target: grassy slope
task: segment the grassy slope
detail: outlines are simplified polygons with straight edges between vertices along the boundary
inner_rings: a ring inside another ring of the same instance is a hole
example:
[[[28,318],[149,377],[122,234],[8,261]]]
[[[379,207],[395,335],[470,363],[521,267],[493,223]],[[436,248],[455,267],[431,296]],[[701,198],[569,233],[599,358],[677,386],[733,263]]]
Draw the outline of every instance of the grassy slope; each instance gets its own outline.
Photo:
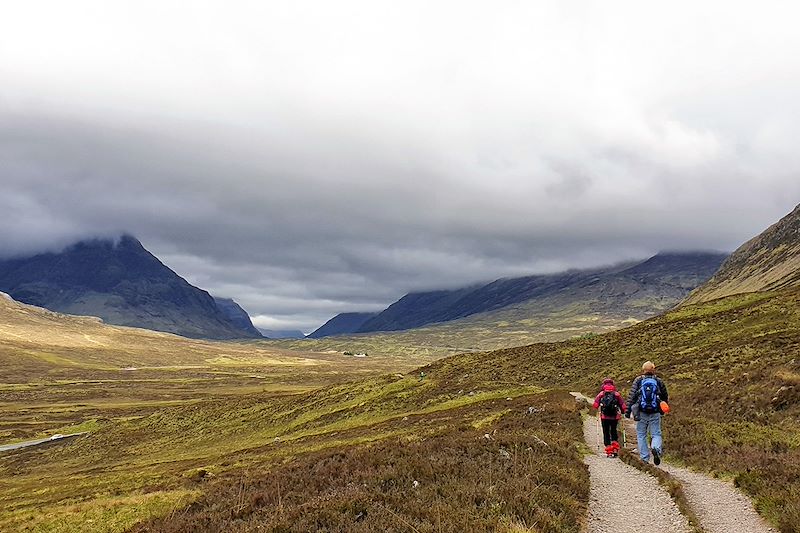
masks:
[[[426,394],[472,399],[468,392],[499,390],[505,395],[535,387],[593,391],[603,377],[612,376],[627,388],[645,359],[653,359],[671,388],[673,412],[665,421],[667,451],[675,459],[731,477],[755,499],[757,508],[785,532],[800,531],[800,494],[797,481],[800,469],[800,293],[796,291],[743,295],[696,306],[688,306],[630,328],[587,339],[456,356],[438,361],[424,368],[430,392],[419,389],[412,395],[399,394],[404,400],[396,406],[399,417],[406,403],[425,405]],[[230,524],[223,510],[235,505],[233,494],[248,494],[247,529],[268,522],[266,517],[282,509],[275,499],[278,485],[285,479],[287,488],[297,474],[272,470],[277,482],[265,485],[256,474],[255,489],[234,490],[230,480],[223,482],[183,518],[157,522],[158,527],[175,528],[192,520],[207,520],[213,525]],[[368,502],[392,498],[389,489],[378,489],[368,482],[368,490],[353,500],[343,496],[334,507],[323,506],[330,520],[357,517],[356,508],[346,507],[359,501],[358,511],[377,512]],[[297,494],[292,512],[314,504],[347,486],[346,479],[333,475],[327,483],[316,484],[307,499]],[[506,416],[509,434],[522,429],[518,403]],[[405,461],[406,451],[396,451],[391,444],[378,448],[386,461]],[[365,426],[358,432],[382,440],[395,435],[382,435],[385,425]],[[392,507],[403,519],[423,520],[415,512]],[[299,471],[325,459],[315,456],[297,462]],[[337,447],[335,453],[360,455],[347,447]],[[460,434],[445,427],[456,444]],[[452,518],[453,530],[465,527]],[[448,437],[438,442],[448,450]],[[583,493],[576,490],[573,497],[580,501]],[[561,430],[574,432],[569,423]],[[437,502],[427,498],[428,509]],[[379,521],[375,527],[391,524]],[[464,513],[473,510],[466,504]]]
[[[580,438],[580,421],[572,400],[562,394],[538,394],[513,399],[477,400],[447,409],[419,410],[415,413],[368,425],[352,425],[337,434],[338,440],[318,450],[328,439],[306,439],[295,444],[292,462],[265,461],[207,484],[206,495],[185,513],[144,524],[135,531],[287,531],[515,531],[579,532],[588,499],[588,476],[574,443]],[[529,416],[525,414],[531,404],[544,411]],[[417,395],[413,394],[404,400],[406,410]]]
[[[627,388],[644,360],[653,359],[670,387],[673,411],[665,421],[667,452],[675,457],[697,467],[730,475],[744,489],[755,498],[757,508],[785,531],[800,531],[800,363],[800,291],[740,295],[695,306],[688,306],[633,327],[593,338],[557,344],[538,345],[447,359],[434,365],[430,372],[446,372],[454,379],[466,368],[502,381],[578,388],[585,391],[595,390],[601,377],[614,377]]]
[[[299,514],[309,516],[302,504],[290,505],[306,495],[308,480],[284,464],[313,470],[317,460],[350,450],[350,471],[362,468],[366,460],[398,454],[393,468],[381,470],[381,484],[363,487],[362,502],[388,486],[390,476],[413,476],[425,485],[414,493],[423,502],[436,498],[438,519],[449,523],[467,500],[484,502],[465,521],[489,529],[538,522],[548,531],[575,531],[585,507],[587,477],[572,442],[580,438],[580,423],[569,396],[544,393],[535,388],[486,383],[480,380],[461,391],[435,379],[393,374],[379,378],[374,374],[407,369],[426,360],[394,357],[346,358],[336,354],[297,354],[253,344],[199,342],[147,331],[104,326],[93,320],[64,316],[13,303],[2,303],[0,356],[6,364],[0,391],[8,427],[19,433],[26,423],[52,428],[60,424],[94,431],[90,437],[0,455],[0,531],[122,531],[152,516],[171,515],[198,498],[213,508],[245,475],[247,493],[255,498],[268,470],[287,468],[284,522]],[[399,484],[394,498],[408,502],[404,510],[387,500],[387,516],[373,510],[368,523],[433,519],[427,515],[396,517],[390,513],[412,514],[414,507],[429,512],[428,505],[410,506],[415,500]],[[330,477],[315,487],[324,501],[338,501],[324,496],[350,480]],[[436,453],[450,465],[419,471],[422,453]],[[549,404],[546,413],[518,421],[529,405]],[[220,524],[232,517],[209,511],[210,530],[228,529]],[[333,509],[318,505],[325,521],[343,519]],[[510,425],[517,430],[484,440],[483,435]],[[278,394],[326,386],[323,390],[290,396]],[[459,464],[472,464],[469,478],[460,477]],[[431,482],[446,478],[449,488],[442,493]],[[538,502],[517,496],[528,492],[543,495]],[[369,448],[372,442],[384,447],[379,456]],[[253,375],[261,376],[256,386],[250,385]],[[241,508],[235,518],[240,521],[245,513]],[[499,451],[513,454],[510,462]]]
[[[70,507],[81,502],[89,510],[111,499],[143,498],[151,492],[182,495],[202,487],[206,494],[187,515],[177,514],[155,529],[184,531],[187,523],[198,522],[197,531],[233,530],[231,523],[245,520],[254,528],[273,518],[275,526],[291,523],[300,516],[338,530],[345,521],[367,530],[397,525],[397,521],[431,522],[434,503],[448,525],[469,523],[472,530],[490,530],[502,525],[538,523],[541,531],[577,531],[588,497],[588,478],[574,443],[580,439],[581,423],[572,399],[567,394],[539,392],[533,387],[465,380],[458,384],[427,378],[394,376],[323,389],[298,398],[284,399],[262,395],[162,410],[143,419],[118,424],[70,444],[17,453],[0,460],[0,529],[24,529],[28,524],[44,528],[63,519]],[[369,520],[354,521],[361,507],[369,507]],[[280,502],[269,488],[276,483],[283,487]],[[319,462],[334,464],[324,476],[320,471]],[[200,481],[200,469],[215,476],[209,481]],[[354,486],[353,472],[358,471],[364,482]],[[425,485],[417,492],[410,485],[414,479]],[[474,505],[469,514],[460,515],[469,501]],[[379,501],[389,510],[379,510],[371,502]],[[531,405],[539,411],[529,416],[525,414]],[[277,505],[285,515],[273,516]],[[525,495],[530,493],[542,496],[534,500]],[[312,510],[307,498],[314,496]],[[121,504],[118,511],[131,511]]]
[[[53,379],[84,376],[89,372],[114,374],[131,367],[138,369],[192,368],[213,366],[223,368],[259,367],[268,364],[275,367],[303,365],[313,367],[335,361],[336,365],[347,365],[351,362],[335,355],[283,350],[251,341],[239,342],[221,342],[194,340],[178,336],[141,329],[105,325],[93,318],[64,315],[0,298],[0,378],[5,383],[28,383],[43,375]],[[390,366],[402,360],[396,359]],[[362,361],[352,365],[364,365]]]
[[[591,338],[451,357],[424,367],[425,377],[384,377],[326,388],[288,399],[263,394],[165,409],[141,419],[115,424],[68,445],[27,451],[0,458],[0,530],[41,520],[60,521],[71,501],[92,507],[113,498],[143,498],[153,492],[183,495],[199,488],[203,493],[194,505],[139,527],[177,531],[190,522],[210,530],[250,530],[266,524],[278,529],[308,515],[316,527],[403,530],[410,524],[419,531],[507,528],[522,524],[537,531],[575,531],[585,511],[588,481],[575,444],[580,438],[580,420],[565,392],[542,392],[541,387],[591,392],[606,375],[628,385],[645,359],[653,359],[671,388],[673,412],[665,421],[667,452],[690,464],[730,475],[756,499],[757,508],[786,531],[797,531],[800,524],[798,480],[800,473],[800,292],[796,291],[743,295],[696,306],[688,306],[630,328]],[[536,477],[547,490],[530,500],[524,478]],[[209,481],[197,481],[199,467],[215,474]],[[424,488],[421,492],[407,486],[416,478]],[[525,416],[529,405],[544,411]],[[141,513],[140,519],[165,513]],[[500,447],[512,457],[509,464]],[[567,487],[560,493],[549,487]]]
[[[689,303],[700,303],[735,294],[760,291],[783,289],[800,286],[800,204],[793,211],[736,250],[725,262],[712,278],[693,292],[686,301]]]
[[[22,440],[44,434],[67,431],[72,426],[96,419],[124,419],[146,415],[163,406],[194,403],[200,399],[223,398],[255,393],[294,394],[345,380],[410,369],[431,360],[427,358],[376,357],[358,360],[335,354],[300,352],[245,342],[206,342],[145,330],[104,325],[95,319],[62,315],[0,298],[0,443]]]
[[[431,357],[441,357],[463,352],[485,351],[540,342],[556,342],[580,336],[598,334],[629,326],[666,310],[674,304],[673,299],[666,302],[653,301],[641,302],[622,309],[601,309],[599,303],[589,300],[564,306],[559,302],[538,301],[534,304],[526,303],[516,305],[497,311],[479,314],[461,319],[398,332],[386,332],[328,337],[319,339],[301,339],[265,341],[266,345],[298,350],[366,352],[370,354],[381,355],[402,353],[410,356]]]

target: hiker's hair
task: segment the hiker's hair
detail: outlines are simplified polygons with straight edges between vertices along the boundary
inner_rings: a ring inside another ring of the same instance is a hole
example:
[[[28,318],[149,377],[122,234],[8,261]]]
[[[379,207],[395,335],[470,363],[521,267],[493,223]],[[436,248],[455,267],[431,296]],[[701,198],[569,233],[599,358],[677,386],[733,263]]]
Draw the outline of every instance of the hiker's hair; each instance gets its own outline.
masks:
[[[655,370],[655,366],[653,362],[649,361],[646,361],[642,366],[642,371],[646,373],[652,372]]]

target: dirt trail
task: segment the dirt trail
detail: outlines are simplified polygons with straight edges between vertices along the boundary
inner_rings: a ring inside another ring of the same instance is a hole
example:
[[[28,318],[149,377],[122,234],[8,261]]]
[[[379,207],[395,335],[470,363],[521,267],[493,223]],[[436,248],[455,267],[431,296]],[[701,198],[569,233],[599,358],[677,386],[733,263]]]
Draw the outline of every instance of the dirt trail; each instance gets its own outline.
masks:
[[[731,483],[712,478],[705,475],[670,465],[662,465],[663,469],[670,473],[682,483],[688,500],[697,515],[704,530],[708,533],[772,533],[777,531],[769,527],[754,509],[751,501],[737,490]]]
[[[690,530],[687,520],[679,512],[674,503],[653,477],[615,459],[608,459],[603,452],[602,435],[594,417],[587,417],[584,422],[584,439],[594,454],[585,458],[591,477],[588,533],[633,532],[645,527],[649,531],[678,532]],[[661,468],[668,472],[681,482],[688,501],[706,533],[777,533],[755,512],[751,500],[742,494],[730,483],[680,467],[661,463]],[[636,447],[635,421],[623,419],[628,439],[627,446],[630,450]],[[594,401],[579,393],[570,393],[579,400]]]
[[[639,533],[643,531],[655,533],[682,533],[691,531],[687,520],[680,512],[667,492],[660,486],[655,478],[628,465],[617,459],[610,459],[598,453],[596,423],[595,418],[589,417],[584,421],[584,438],[594,453],[584,458],[590,473],[590,498],[588,524],[588,533]],[[602,449],[602,436],[599,442]]]
[[[662,463],[661,468],[671,474],[682,483],[688,501],[699,520],[701,526],[706,533],[776,533],[775,529],[770,528],[761,516],[755,511],[751,500],[736,489],[732,483],[713,478],[707,475],[676,466]],[[624,419],[631,449],[636,446],[636,438],[635,421]]]

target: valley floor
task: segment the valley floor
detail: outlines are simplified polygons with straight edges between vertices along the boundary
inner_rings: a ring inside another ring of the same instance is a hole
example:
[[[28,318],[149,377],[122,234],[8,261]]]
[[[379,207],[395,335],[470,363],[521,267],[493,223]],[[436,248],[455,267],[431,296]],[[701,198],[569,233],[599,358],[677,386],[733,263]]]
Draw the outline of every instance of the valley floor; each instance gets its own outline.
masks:
[[[604,377],[615,377],[621,389],[628,386],[645,359],[653,359],[670,386],[672,411],[665,428],[669,459],[732,479],[740,490],[753,499],[755,509],[784,533],[800,531],[800,309],[800,291],[737,296],[681,309],[620,331],[588,338],[448,357],[409,372],[411,366],[380,375],[334,373],[335,365],[322,365],[331,372],[310,373],[333,381],[292,395],[253,390],[158,406],[137,416],[99,423],[88,435],[63,444],[52,444],[0,454],[0,531],[81,531],[89,524],[96,531],[309,531],[506,531],[579,532],[590,517],[590,476],[583,459],[583,422],[569,390],[593,390]],[[256,342],[251,348],[232,345],[197,349],[229,351],[210,358],[216,369],[257,373],[245,351],[267,354]],[[30,404],[39,384],[17,381],[6,384],[8,413]],[[79,421],[87,403],[75,389],[56,404]],[[291,367],[275,365],[276,376],[300,376]],[[56,370],[57,377],[76,370],[67,365]],[[49,352],[64,359],[71,351],[53,349]],[[188,366],[199,358],[194,354],[179,363]],[[162,391],[158,401],[169,402],[171,393]],[[157,379],[143,386],[158,388]]]

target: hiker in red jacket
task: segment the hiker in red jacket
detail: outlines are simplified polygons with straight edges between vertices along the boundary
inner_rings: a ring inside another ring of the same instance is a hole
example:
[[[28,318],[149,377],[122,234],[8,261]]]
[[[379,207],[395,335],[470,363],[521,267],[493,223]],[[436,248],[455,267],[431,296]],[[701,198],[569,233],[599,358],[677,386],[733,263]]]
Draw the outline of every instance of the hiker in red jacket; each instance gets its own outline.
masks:
[[[596,397],[594,401],[593,407],[599,410],[601,420],[605,449],[608,457],[616,457],[620,448],[618,440],[618,433],[617,426],[622,414],[626,411],[625,403],[619,392],[618,392],[612,379],[605,379],[600,392]]]

